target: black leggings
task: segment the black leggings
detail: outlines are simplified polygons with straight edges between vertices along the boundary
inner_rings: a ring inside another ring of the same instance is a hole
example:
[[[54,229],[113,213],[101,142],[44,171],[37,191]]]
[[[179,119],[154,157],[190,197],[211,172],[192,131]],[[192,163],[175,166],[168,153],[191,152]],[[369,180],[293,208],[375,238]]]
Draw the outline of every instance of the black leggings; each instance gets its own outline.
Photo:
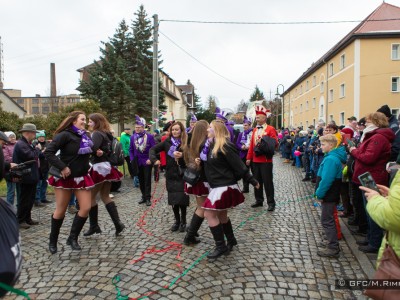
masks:
[[[186,223],[187,205],[172,205],[172,207],[174,214],[176,223],[181,224],[186,224]],[[180,210],[181,214],[179,212]]]

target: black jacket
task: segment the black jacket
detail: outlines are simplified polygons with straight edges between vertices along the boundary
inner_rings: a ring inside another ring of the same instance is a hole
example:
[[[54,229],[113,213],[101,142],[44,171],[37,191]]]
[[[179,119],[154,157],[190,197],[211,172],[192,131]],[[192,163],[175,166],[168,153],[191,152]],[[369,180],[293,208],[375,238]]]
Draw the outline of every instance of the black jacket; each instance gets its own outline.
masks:
[[[47,180],[47,176],[46,178],[44,178],[43,174],[44,176],[49,170],[49,164],[46,158],[43,153],[44,153],[44,151],[47,147],[49,143],[47,141],[43,142],[35,141],[33,144],[36,148],[39,143],[41,146],[41,150],[37,148],[37,150],[39,153],[40,168],[39,166],[40,177],[41,179],[45,179]]]
[[[23,137],[16,143],[14,148],[13,157],[13,162],[17,164],[23,163],[29,161],[35,160],[37,162],[28,166],[32,171],[28,174],[23,176],[20,183],[24,184],[32,184],[36,183],[40,180],[39,173],[38,163],[39,159],[39,151]]]
[[[107,133],[98,131],[94,131],[91,136],[93,143],[93,148],[92,146],[93,154],[92,152],[91,162],[94,164],[108,161],[108,155],[110,151],[111,147],[111,142],[113,139],[113,137],[111,133]],[[98,157],[95,152],[99,149],[101,150],[105,153],[102,156]]]
[[[216,157],[212,156],[212,151],[214,144],[211,144],[207,159],[204,163],[205,174],[208,182],[211,188],[222,187],[236,184],[239,179],[243,179],[248,182],[255,186],[258,182],[252,175],[249,170],[240,158],[238,151],[235,145],[228,141],[224,148],[226,153],[218,152]]]
[[[87,175],[90,167],[89,162],[90,154],[77,155],[80,148],[81,138],[78,134],[72,131],[72,129],[67,129],[61,132],[54,137],[53,141],[49,144],[44,153],[49,163],[57,168],[61,170],[68,166],[71,171],[71,175],[68,177],[79,177]],[[60,149],[60,155],[58,158],[56,154]]]

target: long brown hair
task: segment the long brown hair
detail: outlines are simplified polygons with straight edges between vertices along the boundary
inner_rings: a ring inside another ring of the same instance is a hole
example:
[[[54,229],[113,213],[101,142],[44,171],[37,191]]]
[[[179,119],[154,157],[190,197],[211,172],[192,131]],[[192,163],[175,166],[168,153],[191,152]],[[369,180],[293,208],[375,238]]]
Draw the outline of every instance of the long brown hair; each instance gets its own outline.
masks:
[[[213,125],[214,129],[215,136],[214,140],[215,140],[214,146],[212,152],[213,156],[217,155],[218,151],[221,151],[225,155],[225,151],[224,147],[230,137],[230,134],[226,127],[226,125],[221,122],[217,120],[211,121],[211,125]]]
[[[169,136],[170,138],[174,137],[172,135],[172,128],[177,125],[180,127],[181,133],[181,137],[180,135],[181,141],[181,148],[184,149],[184,148],[187,143],[187,135],[183,123],[179,122],[180,121],[176,121],[170,126],[169,131],[170,135]]]
[[[89,119],[93,121],[94,123],[94,125],[92,129],[94,131],[109,132],[111,131],[111,127],[108,121],[103,114],[99,113],[93,113],[89,115]]]
[[[206,140],[207,136],[207,130],[209,126],[209,123],[205,120],[198,120],[192,131],[191,139],[190,143],[190,147],[186,147],[184,150],[184,157],[186,164],[193,163],[194,163],[194,159],[199,157],[200,155],[200,147],[202,143]]]
[[[70,113],[69,114],[61,123],[56,130],[55,129],[54,135],[59,133],[72,126],[73,122],[75,122],[78,118],[80,114],[85,115],[85,112],[81,111],[74,111]]]

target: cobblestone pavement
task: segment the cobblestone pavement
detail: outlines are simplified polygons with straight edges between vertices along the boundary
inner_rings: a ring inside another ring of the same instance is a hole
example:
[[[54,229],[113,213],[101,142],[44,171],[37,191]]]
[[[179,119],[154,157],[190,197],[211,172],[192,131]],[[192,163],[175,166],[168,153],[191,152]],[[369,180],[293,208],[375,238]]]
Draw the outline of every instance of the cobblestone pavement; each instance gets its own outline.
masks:
[[[342,251],[340,259],[319,258],[316,254],[317,244],[321,239],[322,230],[319,219],[320,207],[314,207],[309,197],[312,193],[313,184],[301,182],[303,174],[301,170],[282,163],[280,157],[274,157],[274,175],[277,209],[272,213],[262,208],[253,209],[249,206],[254,202],[253,193],[247,194],[245,204],[229,212],[239,244],[229,256],[224,256],[213,262],[208,262],[204,255],[214,247],[212,237],[205,221],[200,231],[201,243],[193,247],[181,246],[184,233],[173,233],[168,230],[173,222],[173,214],[164,197],[151,208],[137,204],[140,197],[139,190],[132,187],[131,180],[126,179],[121,190],[115,197],[122,220],[128,227],[118,239],[114,235],[115,230],[103,204],[99,204],[99,223],[103,230],[102,234],[86,238],[81,235],[79,240],[83,250],[79,252],[73,251],[65,244],[73,216],[67,213],[60,235],[57,255],[50,255],[47,249],[51,214],[55,205],[34,209],[33,216],[40,219],[41,225],[21,231],[22,245],[24,261],[22,274],[16,287],[25,291],[34,299],[117,299],[117,291],[112,282],[113,276],[120,275],[120,281],[116,284],[120,290],[120,299],[137,298],[147,295],[153,299],[361,299],[359,295],[347,290],[335,290],[334,281],[341,278],[364,279],[368,277],[359,261],[354,255],[355,240],[344,230],[345,239],[340,242]],[[143,227],[151,236],[139,228],[137,222],[147,209],[147,214],[143,219]],[[148,249],[162,252],[146,254],[140,262],[132,263]],[[156,190],[156,198],[162,194],[164,183],[162,178]],[[193,200],[188,212],[188,223],[195,208]],[[10,294],[4,299],[23,299]],[[184,276],[177,280],[182,272]],[[148,294],[154,291],[160,291],[154,294]]]

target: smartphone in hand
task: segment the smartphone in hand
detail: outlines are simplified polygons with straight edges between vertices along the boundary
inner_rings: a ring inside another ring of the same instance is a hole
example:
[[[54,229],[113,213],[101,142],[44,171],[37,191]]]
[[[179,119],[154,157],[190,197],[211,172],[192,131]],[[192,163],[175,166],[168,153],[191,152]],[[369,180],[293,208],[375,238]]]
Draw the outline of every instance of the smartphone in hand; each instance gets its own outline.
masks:
[[[378,187],[372,176],[369,172],[366,172],[359,176],[358,177],[359,181],[360,180],[361,185],[368,188],[374,190],[380,194],[379,188]]]
[[[349,148],[354,147],[355,147],[355,144],[352,140],[348,139],[346,141]]]

